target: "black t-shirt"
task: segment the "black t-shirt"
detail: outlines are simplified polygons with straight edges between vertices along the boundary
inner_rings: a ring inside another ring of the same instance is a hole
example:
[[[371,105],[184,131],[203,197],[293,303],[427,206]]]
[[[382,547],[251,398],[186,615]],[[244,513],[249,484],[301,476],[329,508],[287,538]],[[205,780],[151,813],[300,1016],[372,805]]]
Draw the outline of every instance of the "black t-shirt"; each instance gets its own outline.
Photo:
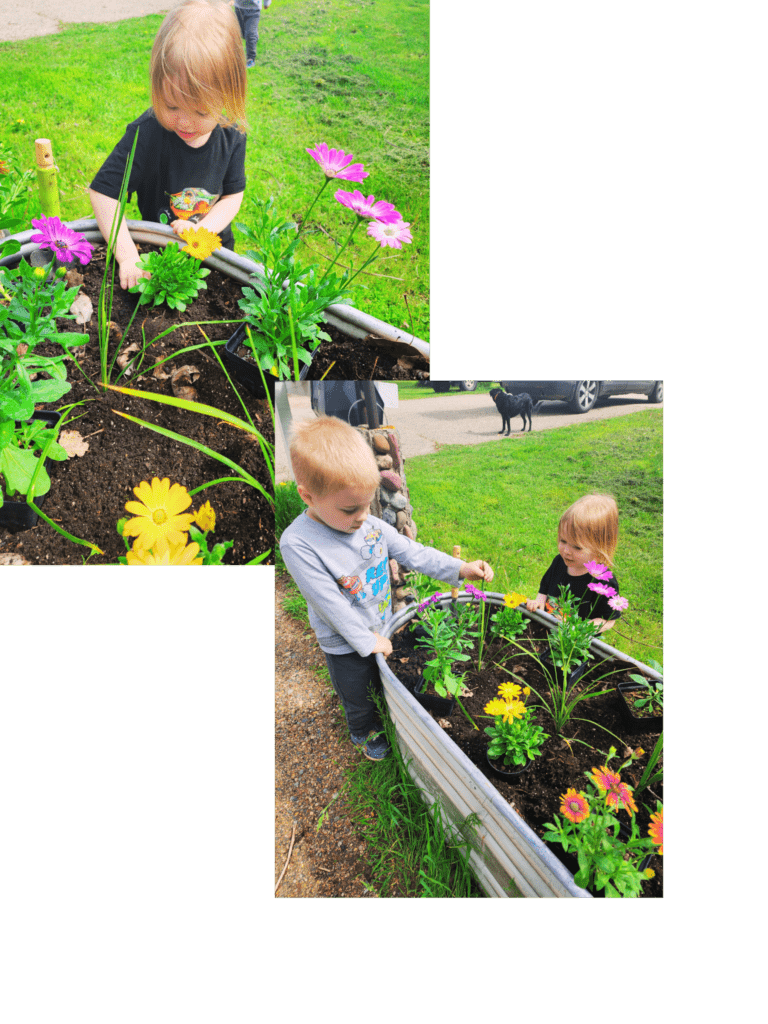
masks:
[[[126,127],[126,131],[89,185],[93,190],[116,200],[119,196],[123,176],[137,128],[139,135],[128,187],[129,200],[135,191],[142,219],[152,222],[160,222],[160,214],[165,213],[169,220],[182,219],[195,223],[202,219],[221,196],[243,192],[246,184],[244,162],[246,137],[234,128],[216,126],[207,142],[199,148],[190,147],[174,133],[164,128],[150,109]],[[224,247],[234,249],[232,228],[228,225],[219,232]]]
[[[539,587],[539,593],[559,598],[561,584],[567,587],[581,599],[578,608],[579,618],[593,618],[612,619],[619,618],[621,613],[608,604],[608,598],[588,589],[588,584],[595,581],[593,576],[588,573],[578,576],[572,576],[568,574],[566,565],[559,553],[554,559],[544,576]],[[615,576],[611,579],[603,582],[619,592],[618,582]]]

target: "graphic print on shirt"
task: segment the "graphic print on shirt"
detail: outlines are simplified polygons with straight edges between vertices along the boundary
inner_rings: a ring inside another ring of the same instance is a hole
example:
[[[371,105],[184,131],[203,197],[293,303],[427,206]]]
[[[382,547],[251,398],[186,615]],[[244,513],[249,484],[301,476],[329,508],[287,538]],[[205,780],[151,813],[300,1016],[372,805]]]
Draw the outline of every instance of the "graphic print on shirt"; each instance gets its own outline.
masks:
[[[219,197],[219,194],[213,194],[201,188],[188,187],[178,193],[169,196],[171,210],[177,219],[181,219],[196,223],[205,217]]]
[[[380,530],[372,529],[365,536],[365,541],[359,552],[363,560],[352,572],[337,579],[339,586],[346,591],[357,604],[364,606],[384,624],[387,610],[391,603],[391,595],[387,565],[387,559],[381,539],[382,535]]]

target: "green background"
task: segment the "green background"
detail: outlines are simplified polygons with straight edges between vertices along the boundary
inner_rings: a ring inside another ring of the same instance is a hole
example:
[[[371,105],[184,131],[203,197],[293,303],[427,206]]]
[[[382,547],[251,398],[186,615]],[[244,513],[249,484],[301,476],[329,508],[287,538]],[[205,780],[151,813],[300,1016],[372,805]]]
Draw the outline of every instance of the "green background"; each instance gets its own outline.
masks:
[[[558,987],[570,1007],[573,993],[562,982],[580,972],[579,1005],[584,1006],[586,963],[605,965],[608,946],[624,996],[631,968],[645,952],[661,972],[676,937],[700,933],[699,920],[732,895],[737,817],[704,766],[738,762],[727,728],[723,639],[731,616],[733,554],[725,549],[726,531],[749,537],[754,516],[740,480],[755,442],[746,393],[729,369],[752,370],[760,320],[749,305],[763,257],[758,257],[757,175],[762,173],[763,26],[755,5],[570,3],[471,6],[443,0],[433,6],[433,343],[440,348],[434,376],[551,377],[600,362],[615,374],[649,369],[667,382],[667,661],[676,684],[668,722],[673,739],[667,910],[627,915],[632,937],[606,936],[605,924],[555,936],[566,910],[533,912],[532,903],[474,904],[481,918],[434,909],[419,928],[414,910],[356,913],[325,901],[314,910],[271,898],[271,572],[196,574],[194,586],[167,572],[150,587],[136,573],[5,573],[0,580],[2,619],[2,785],[5,796],[4,889],[5,1001],[13,1022],[251,1022],[267,995],[289,1021],[299,998],[326,1014],[389,1016],[380,965],[391,962],[397,995],[439,1011],[449,997],[454,1017],[470,1004],[469,986],[433,989],[425,969],[454,958],[497,989],[494,1006],[547,1012],[547,996]],[[523,922],[531,956],[559,940],[561,954],[511,986],[498,983],[519,973],[526,943],[509,943]],[[615,982],[592,969],[592,984],[612,993]]]

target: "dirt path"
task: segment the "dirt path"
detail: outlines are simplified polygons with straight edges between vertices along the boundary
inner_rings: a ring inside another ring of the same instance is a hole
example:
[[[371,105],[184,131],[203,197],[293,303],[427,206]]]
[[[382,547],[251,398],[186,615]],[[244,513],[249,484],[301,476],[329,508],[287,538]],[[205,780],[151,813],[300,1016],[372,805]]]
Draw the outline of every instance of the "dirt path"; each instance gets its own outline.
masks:
[[[366,889],[364,863],[361,857],[365,849],[349,819],[345,799],[345,771],[361,757],[351,746],[340,707],[329,683],[316,672],[326,663],[311,631],[307,631],[282,609],[286,591],[285,577],[275,576],[275,883],[283,869],[290,845],[292,830],[296,826],[294,847],[277,895],[281,897],[361,897],[375,895]],[[316,828],[322,812],[330,805],[320,828]]]

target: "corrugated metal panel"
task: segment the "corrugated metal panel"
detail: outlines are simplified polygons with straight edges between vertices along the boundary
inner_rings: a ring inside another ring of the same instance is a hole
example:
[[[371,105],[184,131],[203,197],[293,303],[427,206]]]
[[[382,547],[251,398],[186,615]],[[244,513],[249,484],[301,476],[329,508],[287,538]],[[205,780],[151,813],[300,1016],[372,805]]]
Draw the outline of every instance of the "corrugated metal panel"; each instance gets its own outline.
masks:
[[[396,729],[398,743],[411,775],[429,804],[439,799],[449,833],[457,830],[472,844],[471,865],[479,882],[488,894],[495,897],[553,897],[592,898],[590,893],[576,886],[571,875],[546,844],[542,842],[511,806],[403,686],[382,656],[376,655],[390,714]],[[620,658],[658,678],[658,673],[600,641],[594,641],[592,647],[595,654]],[[393,617],[386,631],[389,637],[414,615],[415,607],[411,605]],[[526,616],[552,627],[555,619],[545,613],[530,613],[521,609]],[[503,594],[486,594],[491,604],[503,605]],[[471,828],[465,821],[471,815],[476,815],[479,823]],[[472,598],[462,593],[458,599],[462,603]]]

